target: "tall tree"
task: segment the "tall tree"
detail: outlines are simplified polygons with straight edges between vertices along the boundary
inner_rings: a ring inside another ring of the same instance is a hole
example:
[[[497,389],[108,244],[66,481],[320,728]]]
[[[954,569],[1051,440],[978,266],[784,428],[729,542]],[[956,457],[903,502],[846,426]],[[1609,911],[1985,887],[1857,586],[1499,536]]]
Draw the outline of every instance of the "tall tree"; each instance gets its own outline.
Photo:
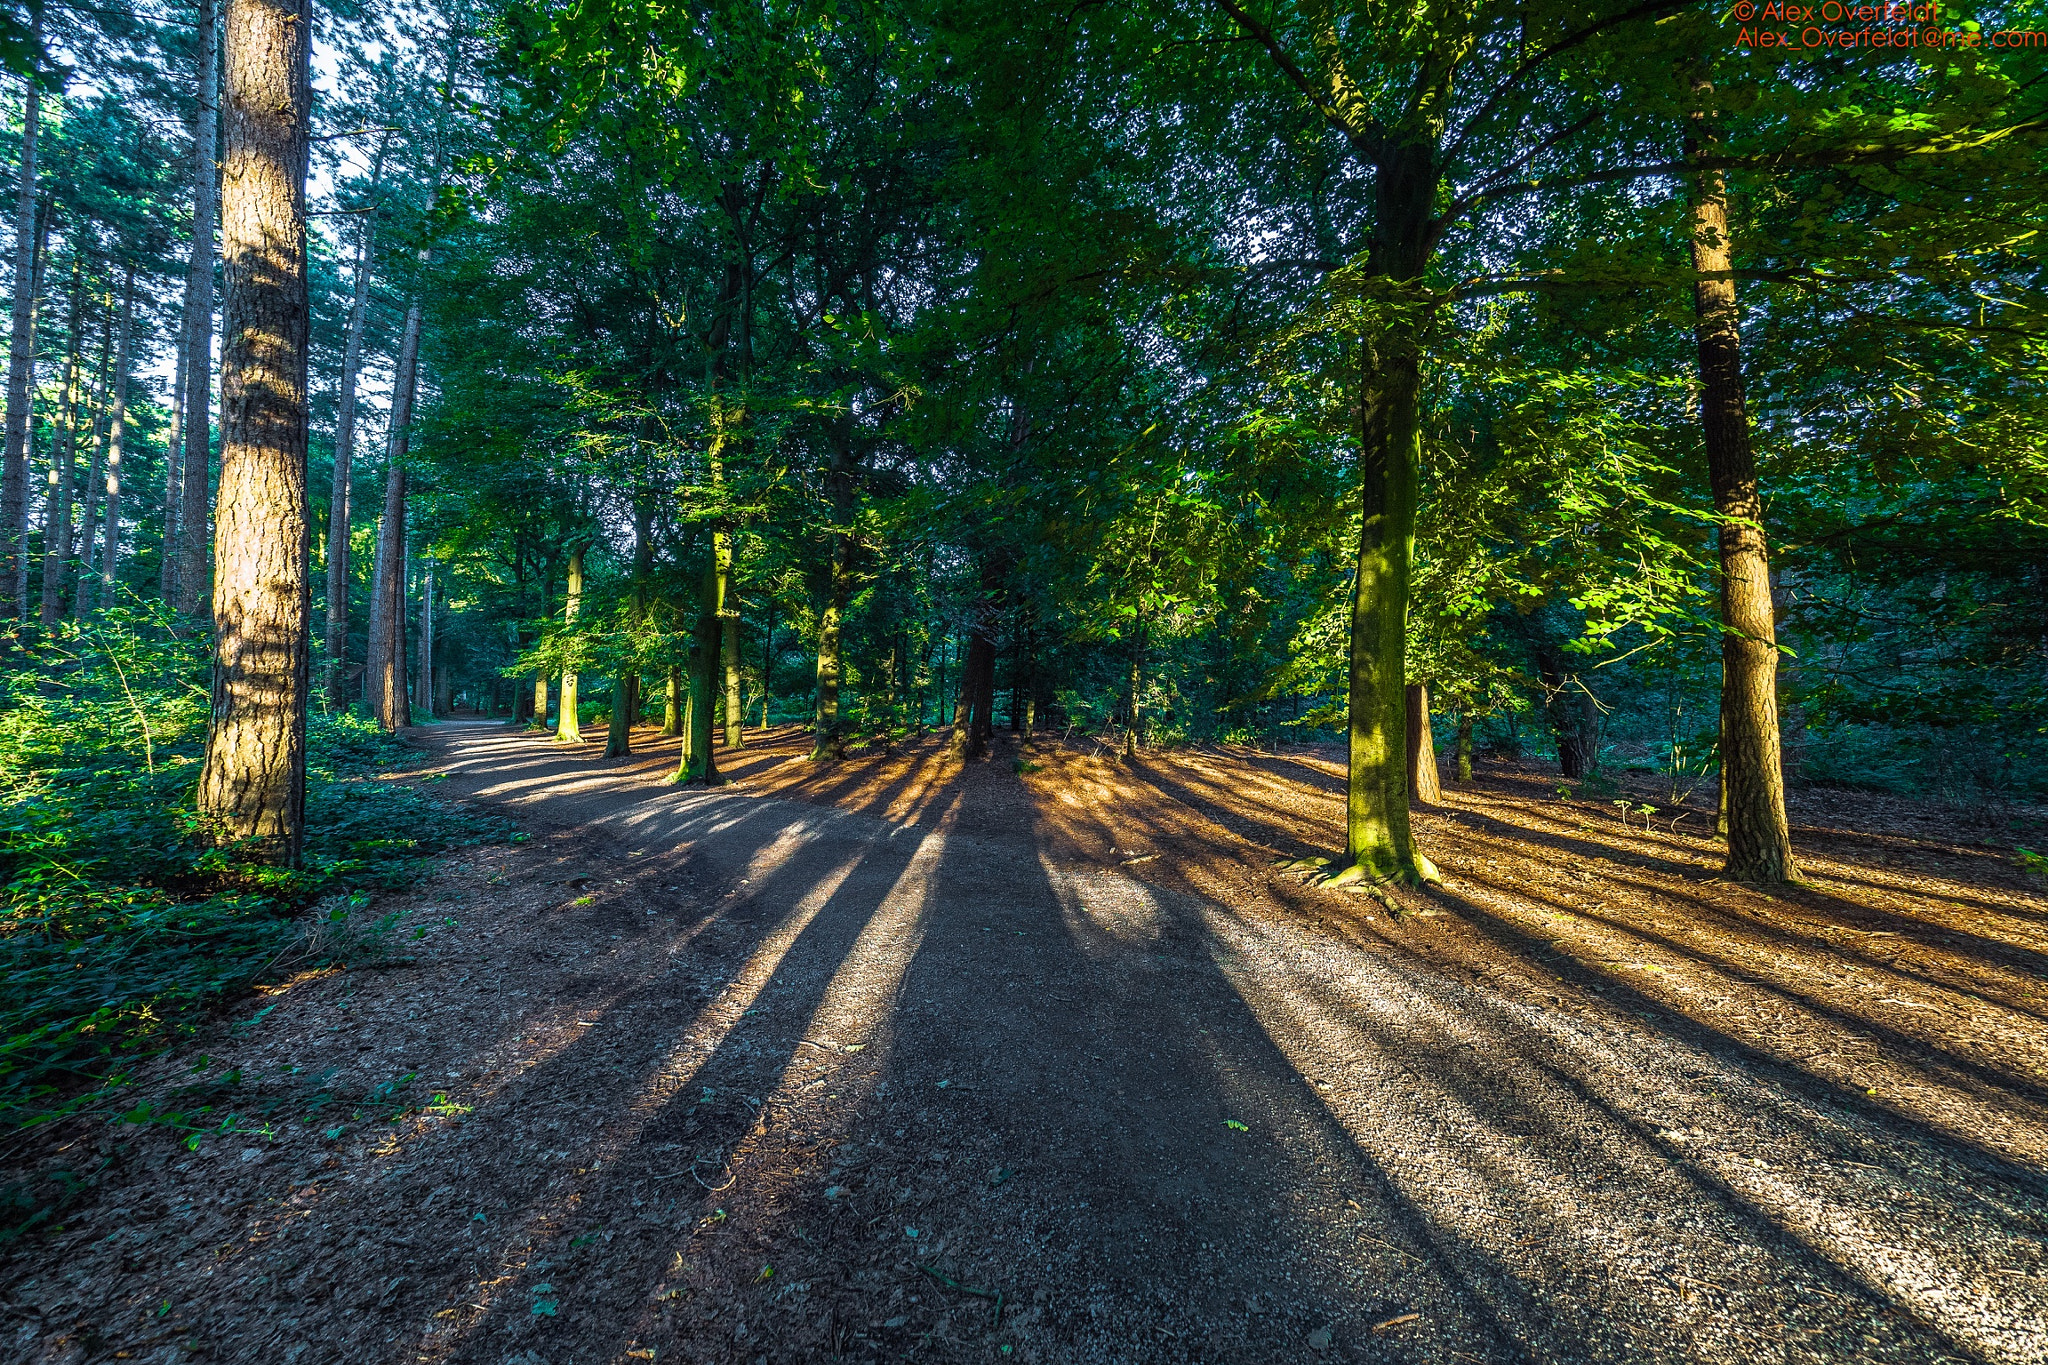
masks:
[[[383,511],[378,527],[372,582],[364,680],[364,698],[374,717],[389,732],[411,725],[405,661],[405,561],[407,546],[407,467],[423,317],[423,303],[416,294],[406,313],[395,366],[387,443],[387,463]]]
[[[192,237],[184,300],[184,339],[186,386],[178,510],[178,543],[174,599],[178,611],[189,614],[199,611],[206,584],[208,511],[212,436],[212,328],[214,312],[215,230],[222,169],[218,163],[221,52],[219,0],[197,0],[198,95],[194,123]]]
[[[311,7],[306,0],[230,0],[227,28],[227,131],[222,183],[226,300],[223,340],[223,452],[213,601],[216,638],[211,720],[198,806],[224,835],[265,841],[281,862],[297,863],[304,835],[306,717],[310,683],[309,509],[306,471],[308,309],[305,186],[309,148]]]
[[[352,474],[357,421],[357,392],[367,311],[375,226],[374,216],[366,214],[358,230],[355,272],[340,378],[327,543],[325,634],[328,707],[339,711],[347,706],[348,650],[348,624]],[[384,155],[380,147],[372,177],[372,199]]]
[[[37,147],[39,131],[42,75],[34,70],[26,76],[19,175],[16,200],[8,385],[6,401],[4,467],[0,467],[0,616],[25,616],[28,547],[28,450],[33,358],[32,329],[40,220],[37,210]],[[35,41],[41,40],[42,7],[32,9]]]

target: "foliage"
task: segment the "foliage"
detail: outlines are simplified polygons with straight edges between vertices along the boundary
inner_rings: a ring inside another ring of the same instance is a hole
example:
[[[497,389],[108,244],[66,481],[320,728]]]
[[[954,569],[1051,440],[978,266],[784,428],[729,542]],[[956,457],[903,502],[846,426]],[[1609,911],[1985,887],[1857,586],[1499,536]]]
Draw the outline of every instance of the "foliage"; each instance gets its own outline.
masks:
[[[203,638],[178,634],[166,613],[135,604],[44,636],[11,638],[14,663],[0,682],[0,989],[0,1126],[17,1127],[84,1111],[117,1112],[120,1089],[138,1064],[190,1027],[200,1009],[282,970],[333,960],[355,949],[305,909],[323,898],[356,898],[407,884],[425,855],[459,844],[501,837],[503,822],[457,813],[383,776],[408,761],[409,751],[365,719],[348,714],[309,718],[309,834],[304,868],[282,871],[208,840],[191,803],[206,711]]]

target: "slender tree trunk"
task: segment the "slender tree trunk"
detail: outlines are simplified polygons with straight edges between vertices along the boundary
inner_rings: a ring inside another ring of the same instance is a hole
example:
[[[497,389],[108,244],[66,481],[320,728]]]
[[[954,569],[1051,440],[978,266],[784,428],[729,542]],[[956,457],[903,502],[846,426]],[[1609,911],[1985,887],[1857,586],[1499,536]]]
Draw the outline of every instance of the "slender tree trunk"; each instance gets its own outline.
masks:
[[[177,570],[178,518],[181,504],[184,416],[187,403],[187,355],[182,342],[177,347],[171,421],[167,439],[163,503],[161,509],[162,545],[159,568],[159,597],[168,607],[175,604]],[[181,323],[179,335],[184,335]]]
[[[8,386],[6,402],[4,467],[0,467],[0,595],[0,617],[26,617],[26,593],[28,493],[28,448],[33,358],[32,326],[40,232],[36,193],[40,90],[35,77],[27,83],[17,200]],[[41,45],[42,10],[32,6],[32,42]]]
[[[844,758],[844,740],[840,710],[842,617],[850,589],[852,541],[852,454],[843,444],[835,450],[828,478],[833,503],[834,525],[831,530],[826,598],[821,610],[817,654],[813,760]]]
[[[1778,662],[1771,583],[1758,482],[1747,420],[1725,179],[1720,171],[1704,171],[1695,180],[1690,237],[1696,276],[1694,294],[1705,441],[1719,530],[1721,581],[1723,686],[1721,699],[1722,777],[1728,837],[1726,876],[1743,882],[1776,883],[1798,880],[1785,801],[1776,685]],[[1695,116],[1691,150],[1700,151],[1715,141],[1702,116]],[[1711,94],[1711,86],[1700,80],[1694,93]]]
[[[1473,717],[1469,711],[1460,711],[1456,742],[1456,780],[1461,783],[1468,783],[1474,780],[1473,767]]]
[[[652,501],[644,487],[636,491],[634,502],[635,542],[631,620],[636,636],[647,619],[650,606],[652,564]],[[628,663],[614,679],[605,757],[628,756],[631,751],[631,728],[638,721],[641,704],[641,681],[637,666]]]
[[[357,390],[362,354],[374,229],[373,220],[366,221],[359,236],[354,285],[341,373],[327,543],[325,623],[328,707],[335,712],[347,707],[350,546],[352,475],[357,417]]]
[[[565,668],[561,675],[559,691],[559,717],[555,736],[558,742],[581,744],[579,705],[579,677],[574,668]],[[571,551],[568,562],[565,608],[565,627],[574,649],[573,637],[579,616],[584,582],[584,547],[578,546]]]
[[[209,473],[211,441],[211,350],[214,295],[215,224],[218,187],[217,149],[219,112],[220,25],[217,0],[198,0],[198,97],[193,171],[194,209],[185,298],[187,398],[179,528],[180,539],[175,602],[180,613],[192,614],[200,611],[206,586]]]
[[[728,612],[722,623],[722,660],[724,707],[724,744],[729,749],[744,749],[741,683],[740,624],[737,612]]]
[[[547,674],[543,671],[536,674],[532,696],[533,700],[533,723],[542,728],[546,728],[549,705],[549,679]]]
[[[96,577],[94,561],[98,547],[100,505],[99,498],[105,475],[109,433],[107,422],[114,358],[114,323],[118,311],[110,294],[104,299],[101,314],[100,360],[90,403],[91,452],[86,476],[79,489],[83,504],[78,519],[80,530],[74,554],[73,615],[82,621],[92,608]]]
[[[1128,724],[1125,743],[1125,759],[1134,759],[1141,742],[1142,718],[1142,682],[1144,635],[1142,614],[1133,632],[1128,663],[1127,710]]]
[[[1428,687],[1426,683],[1407,683],[1406,688],[1407,781],[1415,802],[1428,805],[1441,804],[1442,796],[1429,705]]]
[[[127,391],[132,364],[134,268],[131,263],[126,271],[116,356],[112,403],[109,419],[109,448],[105,482],[106,500],[102,549],[100,559],[100,602],[103,606],[111,602],[118,571],[123,484],[122,475],[125,446]]]
[[[223,200],[226,307],[223,334],[223,452],[213,604],[216,638],[211,724],[198,793],[199,810],[226,836],[267,841],[280,861],[297,863],[303,838],[306,715],[310,684],[309,511],[306,478],[308,304],[304,188],[309,148],[311,8],[307,0],[231,0],[227,30],[228,108]]]
[[[372,593],[370,628],[366,649],[365,698],[373,715],[386,730],[395,731],[411,724],[405,653],[405,549],[407,541],[407,463],[412,405],[416,386],[422,319],[421,304],[417,296],[408,307],[395,368],[388,435],[388,463],[383,514],[379,525]]]
[[[765,731],[770,724],[770,700],[772,696],[772,676],[774,653],[774,608],[771,600],[764,614],[764,639],[762,661],[762,696],[760,728]]]
[[[66,572],[73,549],[73,497],[76,474],[76,438],[81,412],[79,388],[84,299],[82,259],[74,245],[67,345],[56,431],[52,443],[49,491],[45,506],[44,550],[39,619],[43,629],[51,629],[60,617]]]
[[[666,670],[664,702],[664,719],[661,734],[662,738],[675,737],[681,733],[682,669],[672,663]]]
[[[434,619],[434,559],[430,556],[423,556],[421,582],[421,610],[418,630],[416,671],[418,707],[430,721],[436,714],[433,671]]]
[[[713,743],[714,694],[722,643],[722,623],[725,612],[726,573],[730,564],[730,550],[723,531],[713,530],[713,541],[703,573],[698,615],[690,655],[683,763],[678,772],[678,781],[703,781],[706,786],[721,785],[724,780],[718,771]]]

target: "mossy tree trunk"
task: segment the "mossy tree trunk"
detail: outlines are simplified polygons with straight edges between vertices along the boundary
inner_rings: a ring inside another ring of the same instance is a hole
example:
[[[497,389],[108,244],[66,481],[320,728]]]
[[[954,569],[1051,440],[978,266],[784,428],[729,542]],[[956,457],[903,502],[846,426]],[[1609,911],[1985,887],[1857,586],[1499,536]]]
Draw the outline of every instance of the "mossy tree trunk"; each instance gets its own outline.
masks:
[[[559,715],[555,736],[559,743],[582,743],[579,713],[579,676],[573,665],[563,669],[559,686]],[[565,630],[570,639],[571,658],[574,659],[574,632],[579,617],[584,581],[583,571],[585,546],[579,545],[571,550],[568,561],[567,584],[564,613]]]

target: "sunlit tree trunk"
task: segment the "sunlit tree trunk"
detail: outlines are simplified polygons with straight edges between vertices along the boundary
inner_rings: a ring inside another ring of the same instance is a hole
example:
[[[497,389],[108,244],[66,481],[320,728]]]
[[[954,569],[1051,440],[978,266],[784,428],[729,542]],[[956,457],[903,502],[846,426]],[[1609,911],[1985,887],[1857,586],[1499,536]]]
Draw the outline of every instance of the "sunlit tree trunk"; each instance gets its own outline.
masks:
[[[16,208],[8,386],[6,402],[4,466],[0,466],[0,617],[26,616],[28,485],[28,447],[33,358],[32,326],[42,219],[37,210],[36,183],[41,88],[32,76],[26,86]],[[42,36],[42,8],[30,8],[32,42],[40,47]]]
[[[559,688],[559,717],[555,736],[558,742],[581,743],[579,708],[579,677],[574,667],[562,671]],[[564,618],[566,631],[574,648],[573,638],[579,617],[584,581],[583,569],[585,549],[579,545],[569,554]]]
[[[215,224],[220,168],[217,164],[221,45],[218,0],[197,0],[198,99],[195,128],[192,236],[186,283],[184,314],[187,382],[175,590],[176,608],[185,615],[199,612],[205,599],[212,405],[211,401],[212,331],[214,304]]]
[[[1456,743],[1456,780],[1461,783],[1468,783],[1474,779],[1473,766],[1473,717],[1469,711],[1462,711],[1459,715]]]
[[[532,721],[539,726],[545,729],[549,706],[549,677],[544,671],[536,674],[532,694],[533,713]]]
[[[108,456],[105,479],[106,502],[99,572],[100,582],[99,599],[102,606],[112,602],[117,576],[119,559],[128,382],[132,366],[134,267],[131,263],[126,272],[108,431]]]
[[[326,687],[328,707],[337,712],[347,707],[351,503],[353,458],[357,420],[357,388],[362,355],[375,220],[365,220],[358,239],[354,283],[339,386],[337,420],[327,539],[325,641],[327,670]]]
[[[1778,655],[1763,513],[1747,419],[1725,178],[1718,170],[1701,171],[1694,182],[1690,232],[1695,277],[1695,325],[1703,393],[1701,407],[1712,491],[1720,525],[1723,688],[1721,701],[1722,777],[1728,847],[1725,876],[1744,882],[1781,883],[1799,878],[1790,841],[1783,778],[1777,694]],[[1690,148],[1696,153],[1715,141],[1702,116],[1695,116]],[[1697,81],[1695,93],[1711,94],[1711,86]]]
[[[311,7],[306,0],[231,0],[227,27],[228,109],[222,197],[226,295],[223,335],[223,454],[215,553],[213,608],[216,637],[211,723],[198,792],[199,811],[224,835],[266,841],[280,861],[297,863],[303,838],[306,714],[310,682],[309,513],[306,478],[308,310],[304,189],[309,147]]]
[[[744,749],[742,702],[740,644],[740,622],[737,612],[728,612],[723,620],[721,630],[721,656],[724,709],[724,744],[729,749]]]
[[[82,258],[74,243],[67,346],[51,458],[48,495],[45,505],[44,548],[39,620],[44,629],[53,627],[61,614],[63,590],[73,546],[73,501],[76,472],[76,436],[81,415],[80,370],[84,299]]]
[[[827,480],[833,511],[833,525],[829,532],[829,556],[825,600],[821,606],[818,635],[813,759],[844,758],[844,738],[840,710],[842,617],[850,589],[853,540],[852,525],[852,452],[842,443],[833,453]]]
[[[1408,784],[1414,802],[1433,805],[1441,802],[1442,794],[1430,714],[1428,688],[1426,683],[1407,683],[1406,689],[1407,767]]]
[[[682,671],[678,666],[671,664],[666,671],[664,702],[664,718],[661,734],[664,738],[676,736],[681,733],[681,711]]]
[[[416,387],[422,316],[421,304],[417,296],[407,310],[395,367],[387,447],[387,471],[383,513],[379,523],[374,565],[364,685],[365,703],[383,728],[391,732],[411,724],[405,645],[405,558],[407,539],[407,465],[412,404]]]

